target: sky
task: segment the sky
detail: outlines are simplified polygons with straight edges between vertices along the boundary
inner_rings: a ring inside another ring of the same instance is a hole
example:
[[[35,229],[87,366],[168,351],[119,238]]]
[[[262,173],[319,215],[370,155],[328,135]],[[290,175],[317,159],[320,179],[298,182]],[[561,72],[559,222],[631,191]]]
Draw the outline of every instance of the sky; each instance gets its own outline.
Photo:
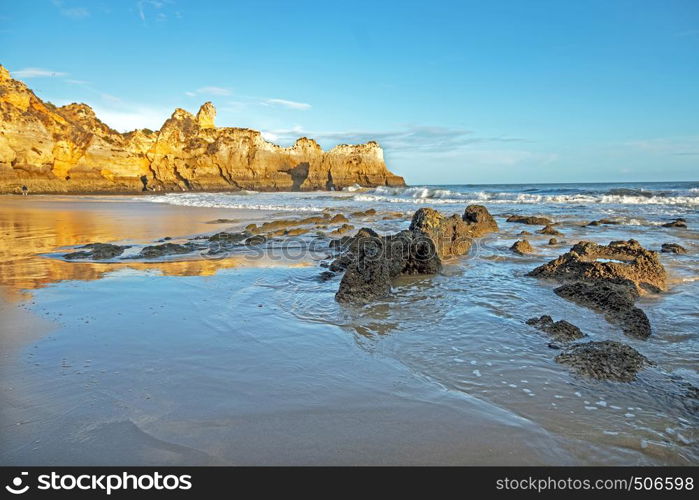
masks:
[[[59,105],[75,102],[89,103],[105,123],[121,131],[144,127],[158,129],[177,106],[195,113],[201,104],[211,100],[218,110],[216,125],[254,128],[278,144],[289,145],[300,136],[313,137],[326,149],[338,144],[377,140],[384,149],[387,166],[413,184],[656,181],[699,181],[699,0],[626,0],[350,1],[24,0],[0,0],[0,63],[44,99]]]

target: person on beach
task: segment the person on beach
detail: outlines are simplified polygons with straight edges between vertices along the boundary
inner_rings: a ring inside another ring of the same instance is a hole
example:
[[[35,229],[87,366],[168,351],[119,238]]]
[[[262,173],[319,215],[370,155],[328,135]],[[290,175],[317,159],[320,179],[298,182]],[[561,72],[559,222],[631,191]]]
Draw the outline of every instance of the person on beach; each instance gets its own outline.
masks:
[[[28,194],[28,187],[25,185],[24,184],[21,188],[22,194],[23,196],[27,196]]]

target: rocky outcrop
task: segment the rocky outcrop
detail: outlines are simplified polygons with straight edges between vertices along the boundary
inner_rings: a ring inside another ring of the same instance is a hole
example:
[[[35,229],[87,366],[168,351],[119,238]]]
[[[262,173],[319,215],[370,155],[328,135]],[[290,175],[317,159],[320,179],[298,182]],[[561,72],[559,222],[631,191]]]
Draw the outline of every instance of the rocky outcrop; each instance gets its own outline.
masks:
[[[71,260],[87,259],[94,260],[103,260],[116,258],[122,254],[130,246],[121,246],[112,244],[100,243],[91,243],[78,248],[85,250],[69,253],[64,255],[64,259]]]
[[[0,65],[0,193],[17,192],[25,185],[31,193],[68,193],[212,190],[305,190],[338,189],[357,184],[364,186],[403,186],[403,179],[387,170],[381,147],[375,142],[358,145],[341,145],[325,152],[313,139],[301,138],[291,147],[281,147],[266,141],[258,131],[242,128],[215,127],[216,110],[211,103],[205,103],[195,115],[177,108],[158,132],[144,129],[121,134],[100,121],[88,105],[78,104],[57,107],[40,99],[22,82],[12,79],[8,71]]]
[[[577,344],[555,358],[556,362],[569,366],[574,373],[598,380],[606,380],[620,382],[630,382],[635,380],[637,373],[645,367],[653,364],[644,356],[630,346],[615,341],[603,341]]]
[[[685,219],[683,218],[678,218],[670,222],[662,224],[662,227],[669,228],[687,228],[687,224]]]
[[[638,297],[638,293],[631,282],[625,281],[600,280],[592,282],[577,282],[564,285],[553,290],[556,294],[566,299],[604,314],[607,321],[620,327],[625,335],[636,338],[645,339],[649,337],[652,331],[650,322],[646,314],[639,308],[634,305],[635,301]]]
[[[484,206],[469,206],[462,217],[455,215],[447,217],[432,208],[422,208],[414,213],[409,229],[392,235],[380,236],[371,229],[361,229],[356,236],[334,244],[345,250],[328,266],[331,271],[346,270],[335,297],[338,302],[361,304],[384,297],[390,292],[392,281],[400,275],[434,274],[440,271],[443,258],[462,255],[468,252],[476,235],[481,236],[498,228]]]
[[[511,251],[520,255],[530,254],[534,252],[534,250],[528,240],[524,239],[523,240],[519,240],[514,243],[510,248]]]
[[[583,338],[585,335],[578,327],[564,320],[554,322],[550,315],[543,315],[538,318],[530,318],[526,323],[548,334],[554,339],[560,342],[567,342]]]
[[[587,281],[607,279],[615,280],[620,279],[631,281],[640,291],[660,291],[666,289],[666,272],[656,252],[644,249],[636,240],[631,239],[627,241],[614,241],[606,246],[587,241],[581,242],[573,246],[570,251],[549,262],[531,271],[528,275],[543,278],[552,278],[561,281],[569,281],[580,280]]]
[[[661,252],[665,253],[686,254],[687,250],[679,244],[673,243],[663,243],[661,247]]]
[[[540,225],[544,226],[549,225],[555,223],[547,218],[543,217],[531,216],[526,216],[512,215],[506,219],[507,222],[527,224],[528,225]]]

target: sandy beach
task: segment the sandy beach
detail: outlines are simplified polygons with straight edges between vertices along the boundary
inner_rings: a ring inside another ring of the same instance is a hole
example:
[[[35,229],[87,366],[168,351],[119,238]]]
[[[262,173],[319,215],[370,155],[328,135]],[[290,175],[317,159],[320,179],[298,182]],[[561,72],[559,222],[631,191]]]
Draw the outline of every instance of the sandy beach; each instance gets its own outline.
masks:
[[[2,464],[173,464],[311,464],[542,463],[573,460],[566,451],[546,438],[536,425],[478,400],[434,390],[431,384],[412,375],[410,370],[358,348],[354,339],[332,325],[309,325],[291,321],[288,313],[271,304],[265,282],[283,278],[293,267],[271,270],[271,263],[213,260],[123,265],[71,263],[36,255],[93,241],[147,241],[169,235],[186,235],[213,230],[206,222],[223,217],[248,221],[265,218],[265,214],[151,205],[112,198],[32,198],[6,197],[2,199],[3,256],[1,278],[3,294],[2,421]]]
[[[539,256],[503,258],[519,224],[499,240],[486,242],[476,258],[451,262],[440,276],[400,278],[393,298],[358,310],[333,301],[338,281],[321,281],[317,257],[305,254],[279,258],[241,253],[208,259],[197,254],[144,261],[126,259],[107,263],[67,261],[59,256],[77,246],[96,241],[141,246],[170,237],[173,242],[295,216],[275,209],[184,206],[131,197],[5,197],[0,198],[0,226],[3,231],[0,270],[3,321],[1,371],[2,464],[36,465],[107,464],[136,465],[267,464],[685,464],[696,459],[696,417],[683,406],[685,399],[664,374],[671,365],[676,374],[693,370],[693,353],[670,358],[668,341],[686,345],[681,333],[697,314],[689,289],[678,287],[664,300],[645,299],[644,306],[656,328],[656,339],[632,344],[666,365],[640,378],[631,391],[616,384],[587,382],[571,376],[551,356],[538,334],[522,333],[532,310],[549,311],[553,299],[558,312],[594,335],[609,336],[609,325],[522,277],[522,271],[564,250],[552,249]],[[377,227],[408,223],[379,214],[351,222]],[[475,282],[481,283],[478,295],[463,292]],[[511,281],[511,272],[517,281],[504,289],[498,280]],[[680,324],[666,316],[680,311]],[[679,338],[667,337],[666,329],[674,329]]]

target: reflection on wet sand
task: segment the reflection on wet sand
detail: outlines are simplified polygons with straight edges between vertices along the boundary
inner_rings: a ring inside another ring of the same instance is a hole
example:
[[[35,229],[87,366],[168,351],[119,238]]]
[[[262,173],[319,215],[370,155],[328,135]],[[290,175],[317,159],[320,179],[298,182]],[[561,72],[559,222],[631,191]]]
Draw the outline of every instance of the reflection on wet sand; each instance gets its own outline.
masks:
[[[27,299],[30,295],[25,291],[44,287],[49,284],[65,280],[89,281],[102,278],[105,274],[118,269],[155,270],[165,275],[210,276],[222,269],[244,266],[270,266],[278,263],[243,256],[212,260],[193,260],[158,262],[99,263],[84,263],[68,262],[42,256],[62,248],[96,242],[117,242],[146,243],[165,236],[176,236],[212,231],[211,220],[239,214],[229,209],[197,209],[195,214],[186,207],[160,206],[148,203],[115,203],[103,198],[63,200],[57,197],[39,197],[27,199],[22,197],[2,196],[0,202],[0,288],[4,298],[14,301]],[[245,221],[245,216],[234,218]],[[264,215],[258,211],[256,217]]]

